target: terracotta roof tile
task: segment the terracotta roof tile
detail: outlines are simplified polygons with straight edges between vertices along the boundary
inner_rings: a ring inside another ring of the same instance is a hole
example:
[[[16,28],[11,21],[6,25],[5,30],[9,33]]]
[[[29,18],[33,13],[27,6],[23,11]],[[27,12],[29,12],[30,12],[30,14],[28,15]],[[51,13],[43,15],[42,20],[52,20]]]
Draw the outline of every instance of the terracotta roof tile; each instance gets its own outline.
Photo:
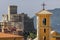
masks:
[[[4,33],[0,32],[0,38],[11,37],[24,37],[22,36],[17,35],[6,33]]]

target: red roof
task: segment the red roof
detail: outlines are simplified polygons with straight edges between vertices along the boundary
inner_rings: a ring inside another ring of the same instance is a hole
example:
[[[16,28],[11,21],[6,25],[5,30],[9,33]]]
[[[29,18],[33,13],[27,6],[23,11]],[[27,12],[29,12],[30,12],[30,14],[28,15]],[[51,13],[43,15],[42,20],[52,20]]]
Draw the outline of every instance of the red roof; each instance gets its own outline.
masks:
[[[17,35],[6,33],[4,33],[0,32],[0,38],[12,37],[24,37],[22,36]]]

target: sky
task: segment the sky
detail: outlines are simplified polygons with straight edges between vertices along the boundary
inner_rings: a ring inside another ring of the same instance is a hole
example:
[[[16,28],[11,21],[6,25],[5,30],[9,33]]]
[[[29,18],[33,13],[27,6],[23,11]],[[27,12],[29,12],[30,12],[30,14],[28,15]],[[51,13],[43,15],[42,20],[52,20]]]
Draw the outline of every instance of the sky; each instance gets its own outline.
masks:
[[[36,13],[41,10],[42,10],[42,6],[43,2],[47,5],[45,7],[48,11],[48,9],[51,10],[55,8],[60,8],[60,0],[0,0],[0,21],[2,17],[2,14],[7,14],[8,12],[8,6],[11,5],[17,5],[18,7],[18,13],[23,13],[27,14],[31,17],[33,17],[35,14]]]

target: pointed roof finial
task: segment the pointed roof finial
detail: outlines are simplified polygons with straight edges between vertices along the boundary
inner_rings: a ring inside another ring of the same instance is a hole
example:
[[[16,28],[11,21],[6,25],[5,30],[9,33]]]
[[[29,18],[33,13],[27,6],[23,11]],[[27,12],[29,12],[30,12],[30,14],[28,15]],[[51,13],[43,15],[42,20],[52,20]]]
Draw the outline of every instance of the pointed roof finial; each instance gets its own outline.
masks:
[[[43,10],[45,10],[45,3],[43,3],[42,6],[43,6]]]

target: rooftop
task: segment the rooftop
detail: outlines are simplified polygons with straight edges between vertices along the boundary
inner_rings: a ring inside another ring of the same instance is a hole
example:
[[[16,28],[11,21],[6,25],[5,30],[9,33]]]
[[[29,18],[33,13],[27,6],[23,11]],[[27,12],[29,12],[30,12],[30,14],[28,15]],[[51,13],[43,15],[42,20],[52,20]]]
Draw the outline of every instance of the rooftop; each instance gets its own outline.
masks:
[[[43,11],[40,11],[36,14],[52,14],[52,13],[46,10],[41,10]]]
[[[24,37],[22,36],[17,35],[6,33],[4,33],[0,32],[0,38],[5,38],[9,37],[7,38],[12,37]]]

